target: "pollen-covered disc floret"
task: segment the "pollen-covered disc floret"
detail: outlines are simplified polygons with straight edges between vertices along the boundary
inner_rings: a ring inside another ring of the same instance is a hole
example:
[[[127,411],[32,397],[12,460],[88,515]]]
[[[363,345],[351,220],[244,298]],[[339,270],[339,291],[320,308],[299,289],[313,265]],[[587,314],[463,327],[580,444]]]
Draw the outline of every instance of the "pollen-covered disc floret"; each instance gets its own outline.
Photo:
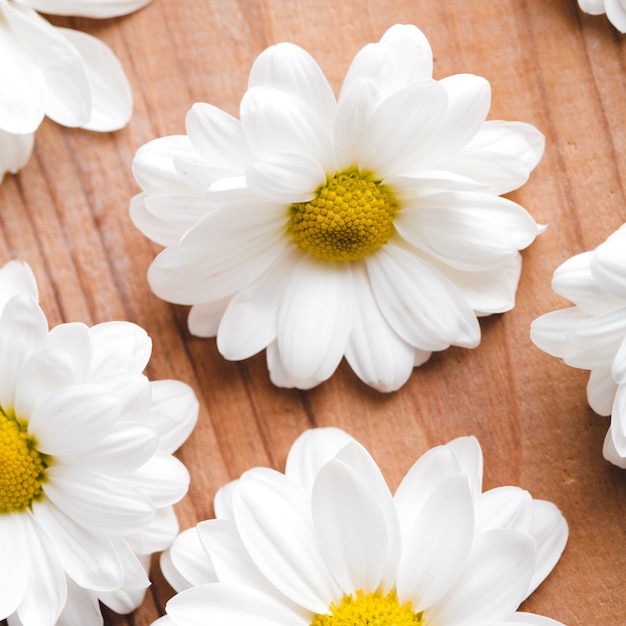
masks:
[[[361,590],[357,590],[355,594],[345,595],[338,604],[331,603],[328,614],[316,614],[310,626],[424,626],[423,612],[416,613],[413,609],[410,601],[401,605],[394,590],[385,595],[380,591],[365,593]]]
[[[27,428],[15,418],[9,417],[0,409],[0,514],[23,510],[30,506],[33,500],[39,499],[42,494],[42,485],[45,479],[45,472],[48,462],[45,455],[40,454],[37,450],[34,438],[28,435]]]
[[[351,261],[360,259],[375,251],[386,242],[393,230],[393,218],[398,205],[392,194],[368,176],[354,170],[340,173],[328,178],[327,183],[320,188],[313,199],[308,202],[291,204],[291,227],[296,245],[301,249],[323,260],[338,261]]]

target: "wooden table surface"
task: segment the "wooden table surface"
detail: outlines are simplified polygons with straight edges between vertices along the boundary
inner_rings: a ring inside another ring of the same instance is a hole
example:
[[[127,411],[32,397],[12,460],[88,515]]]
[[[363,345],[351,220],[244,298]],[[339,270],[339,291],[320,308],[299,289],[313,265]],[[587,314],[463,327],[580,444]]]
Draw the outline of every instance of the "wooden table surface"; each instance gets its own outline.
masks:
[[[34,157],[19,175],[6,177],[0,189],[0,260],[26,258],[38,278],[42,304],[52,325],[65,321],[98,322],[121,318],[140,324],[153,337],[154,349],[148,372],[151,379],[176,378],[192,384],[202,404],[198,426],[179,454],[192,475],[190,492],[177,508],[182,529],[212,516],[213,494],[224,483],[256,464],[283,469],[286,453],[297,435],[311,426],[335,425],[346,429],[371,450],[393,489],[416,458],[428,448],[467,433],[478,436],[485,455],[485,488],[512,483],[559,505],[570,525],[569,545],[554,572],[524,605],[525,610],[545,614],[572,626],[626,624],[626,473],[603,460],[600,448],[610,421],[589,410],[584,389],[588,373],[568,367],[537,349],[529,340],[529,325],[539,314],[567,305],[549,287],[553,270],[568,257],[596,246],[626,220],[626,41],[605,18],[582,15],[575,0],[345,0],[155,0],[146,9],[124,18],[103,21],[50,18],[53,23],[83,30],[102,39],[120,56],[136,96],[133,120],[125,130],[106,135],[62,128],[46,120],[37,133]],[[527,184],[511,196],[550,228],[523,254],[524,264],[515,310],[482,320],[483,340],[476,350],[448,349],[414,372],[402,390],[385,396],[360,383],[344,362],[331,380],[310,391],[277,389],[269,382],[264,353],[241,363],[225,361],[217,351],[215,341],[191,337],[186,327],[187,308],[164,303],[150,293],[144,274],[158,250],[128,220],[128,203],[137,188],[129,169],[138,147],[158,136],[183,133],[185,112],[196,101],[207,101],[237,116],[251,63],[264,48],[279,41],[294,41],[314,54],[336,91],[355,52],[396,23],[415,23],[426,33],[435,53],[435,79],[461,72],[480,74],[491,82],[494,97],[490,117],[534,123],[547,137],[546,154]],[[144,626],[157,618],[172,592],[156,568],[143,606],[131,617],[106,613],[106,624]]]

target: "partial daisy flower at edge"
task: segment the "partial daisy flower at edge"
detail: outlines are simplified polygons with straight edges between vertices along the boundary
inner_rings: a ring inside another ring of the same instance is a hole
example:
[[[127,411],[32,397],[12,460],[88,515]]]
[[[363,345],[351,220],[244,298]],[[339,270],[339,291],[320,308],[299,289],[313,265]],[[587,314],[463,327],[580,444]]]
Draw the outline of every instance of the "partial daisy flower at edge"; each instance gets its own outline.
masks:
[[[288,456],[285,474],[266,468],[254,468],[216,493],[214,518],[182,532],[161,558],[162,572],[178,593],[166,604],[166,615],[155,622],[155,626],[199,626],[209,623],[254,624],[258,626],[342,626],[348,624],[394,624],[400,626],[441,626],[525,624],[529,626],[556,626],[558,622],[543,616],[516,611],[523,600],[545,579],[559,559],[567,541],[568,526],[554,503],[533,499],[527,491],[511,486],[482,491],[482,452],[475,437],[463,437],[428,451],[411,467],[393,496],[375,462],[362,445],[337,428],[308,430],[296,440]]]
[[[579,8],[586,13],[593,15],[601,15],[605,14],[613,26],[622,33],[626,33],[626,3],[622,0],[578,0]]]
[[[26,164],[32,151],[33,135],[46,116],[64,126],[103,132],[118,130],[127,124],[132,114],[132,94],[129,82],[117,57],[103,42],[88,34],[51,25],[37,10],[50,14],[105,18],[125,14],[148,4],[149,0],[0,0],[0,57],[10,61],[0,64],[0,182],[6,173],[15,173]]]
[[[151,340],[141,328],[129,322],[108,322],[89,327],[79,323],[61,324],[49,330],[44,313],[38,305],[36,280],[27,264],[13,260],[0,269],[0,567],[0,620],[7,618],[9,625],[102,626],[99,601],[124,614],[139,607],[149,582],[147,574],[151,555],[166,548],[179,532],[173,506],[186,494],[189,478],[186,468],[171,454],[187,439],[197,420],[198,402],[190,386],[175,380],[150,381],[142,374],[151,354]]]
[[[626,223],[593,250],[573,256],[556,269],[552,281],[552,287],[556,293],[571,301],[574,306],[547,313],[532,322],[530,334],[532,341],[547,353],[560,358],[569,366],[590,370],[587,388],[587,399],[592,409],[601,416],[611,415],[611,423],[604,442],[603,453],[607,460],[622,468],[626,468]]]
[[[485,120],[490,106],[490,85],[484,78],[465,74],[432,80],[433,58],[427,38],[413,25],[395,25],[377,43],[366,46],[354,57],[337,101],[321,69],[305,50],[285,42],[265,49],[253,64],[238,119],[208,104],[194,104],[186,119],[187,135],[159,138],[138,149],[132,171],[143,192],[132,199],[131,220],[148,237],[166,248],[154,259],[147,276],[154,294],[172,303],[192,305],[187,325],[194,336],[217,337],[218,350],[229,360],[245,359],[265,349],[271,379],[277,386],[310,388],[329,378],[344,356],[360,380],[382,391],[396,390],[406,382],[413,368],[451,345],[473,348],[481,341],[477,317],[512,309],[521,268],[520,250],[530,245],[541,230],[524,208],[500,195],[522,186],[543,154],[544,138],[531,124]]]

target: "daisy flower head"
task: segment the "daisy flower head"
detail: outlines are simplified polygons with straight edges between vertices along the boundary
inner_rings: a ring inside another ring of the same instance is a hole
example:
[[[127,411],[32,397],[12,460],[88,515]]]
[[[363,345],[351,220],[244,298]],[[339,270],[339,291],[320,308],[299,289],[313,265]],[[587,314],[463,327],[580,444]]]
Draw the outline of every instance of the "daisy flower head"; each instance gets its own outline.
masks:
[[[0,57],[6,61],[0,65],[0,179],[8,172],[14,173],[26,164],[32,150],[33,136],[45,116],[62,125],[103,132],[119,129],[126,125],[132,113],[132,95],[130,85],[118,59],[106,45],[92,35],[65,28],[55,27],[39,14],[38,10],[51,14],[93,17],[109,17],[128,13],[146,4],[151,0],[0,0]]]
[[[579,7],[586,13],[593,15],[600,15],[605,14],[613,26],[622,33],[626,33],[626,0],[578,0]]]
[[[490,104],[490,85],[475,75],[454,75],[439,81],[432,79],[433,54],[425,36],[415,26],[395,25],[376,43],[365,46],[353,59],[337,100],[320,67],[306,51],[286,42],[266,49],[254,62],[238,119],[208,104],[194,104],[186,119],[187,135],[158,138],[139,149],[132,168],[142,191],[131,203],[131,217],[140,231],[165,248],[151,264],[147,277],[154,294],[170,302],[192,305],[188,322],[192,335],[217,337],[217,348],[227,360],[245,359],[264,349],[272,381],[279,386],[309,388],[329,378],[344,356],[360,379],[383,392],[398,389],[431,353],[452,346],[475,347],[481,339],[477,316],[512,309],[521,265],[519,250],[531,244],[538,232],[537,224],[520,205],[498,196],[522,185],[542,155],[545,139],[532,125],[485,120]]]
[[[552,281],[553,291],[572,302],[574,306],[546,313],[531,324],[531,339],[538,347],[573,367],[590,370],[587,388],[587,398],[592,410],[603,416],[611,415],[611,423],[604,442],[603,451],[605,459],[626,469],[626,223],[595,249],[575,256],[567,260],[555,271]]]
[[[556,564],[567,540],[568,530],[564,518],[553,503],[533,499],[526,491],[515,487],[502,487],[482,492],[482,452],[475,437],[463,437],[428,451],[412,466],[393,496],[376,464],[366,450],[345,432],[332,427],[307,431],[296,440],[288,456],[284,474],[267,468],[254,468],[218,491],[215,501],[216,518],[182,532],[161,558],[162,572],[179,593],[167,603],[166,614],[154,626],[200,626],[208,623],[307,626],[442,626],[523,624],[548,626],[558,624],[549,618],[517,612],[518,605],[540,584]]]
[[[37,285],[27,264],[13,260],[0,269],[0,555],[0,620],[7,618],[9,626],[50,625],[102,625],[99,601],[122,613],[137,608],[149,583],[147,570],[151,554],[167,547],[179,531],[173,505],[185,495],[189,478],[185,467],[172,454],[189,435],[197,419],[198,403],[191,388],[174,380],[149,381],[142,373],[151,354],[151,340],[141,328],[128,322],[103,323],[90,327],[77,323],[60,324],[49,331],[46,318],[37,301]]]

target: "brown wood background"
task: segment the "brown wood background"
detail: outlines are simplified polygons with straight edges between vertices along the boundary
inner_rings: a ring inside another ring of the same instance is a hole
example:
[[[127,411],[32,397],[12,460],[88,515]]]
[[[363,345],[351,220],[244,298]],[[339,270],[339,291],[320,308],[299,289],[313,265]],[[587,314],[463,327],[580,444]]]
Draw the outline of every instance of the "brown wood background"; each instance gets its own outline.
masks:
[[[19,176],[7,176],[0,188],[0,260],[26,258],[38,278],[42,303],[51,325],[66,321],[98,322],[122,318],[141,324],[153,337],[154,349],[148,373],[152,379],[176,377],[193,385],[201,402],[200,424],[179,453],[193,476],[189,496],[177,507],[182,529],[211,516],[215,489],[253,465],[281,468],[294,437],[311,426],[337,425],[349,431],[373,453],[393,489],[418,455],[430,447],[463,434],[477,434],[485,454],[485,487],[514,483],[560,506],[570,525],[570,540],[560,564],[524,607],[574,626],[626,624],[626,473],[604,462],[600,448],[610,421],[589,410],[585,394],[586,372],[569,368],[531,345],[528,325],[538,315],[566,304],[549,288],[553,270],[566,258],[597,245],[626,220],[626,40],[602,17],[584,16],[574,0],[345,0],[158,0],[132,16],[104,21],[52,18],[53,22],[100,36],[119,55],[135,93],[135,114],[128,128],[108,136],[62,128],[46,120],[37,133],[35,154]],[[149,290],[144,275],[157,250],[128,220],[128,202],[137,189],[129,169],[135,149],[155,137],[184,132],[184,115],[194,101],[208,101],[236,115],[252,60],[266,46],[288,39],[312,52],[337,90],[355,52],[397,22],[417,24],[427,35],[434,49],[436,79],[462,71],[486,76],[493,88],[491,119],[523,120],[534,124],[547,135],[547,151],[528,184],[511,196],[550,228],[525,252],[517,306],[512,312],[482,320],[483,342],[476,350],[449,349],[415,371],[406,386],[392,395],[382,395],[361,384],[344,363],[330,381],[311,391],[283,390],[270,385],[263,354],[241,363],[226,362],[217,352],[214,340],[191,338],[186,328],[187,308],[160,302]],[[157,618],[172,592],[156,569],[143,606],[131,617],[106,613],[106,624],[144,626]]]

